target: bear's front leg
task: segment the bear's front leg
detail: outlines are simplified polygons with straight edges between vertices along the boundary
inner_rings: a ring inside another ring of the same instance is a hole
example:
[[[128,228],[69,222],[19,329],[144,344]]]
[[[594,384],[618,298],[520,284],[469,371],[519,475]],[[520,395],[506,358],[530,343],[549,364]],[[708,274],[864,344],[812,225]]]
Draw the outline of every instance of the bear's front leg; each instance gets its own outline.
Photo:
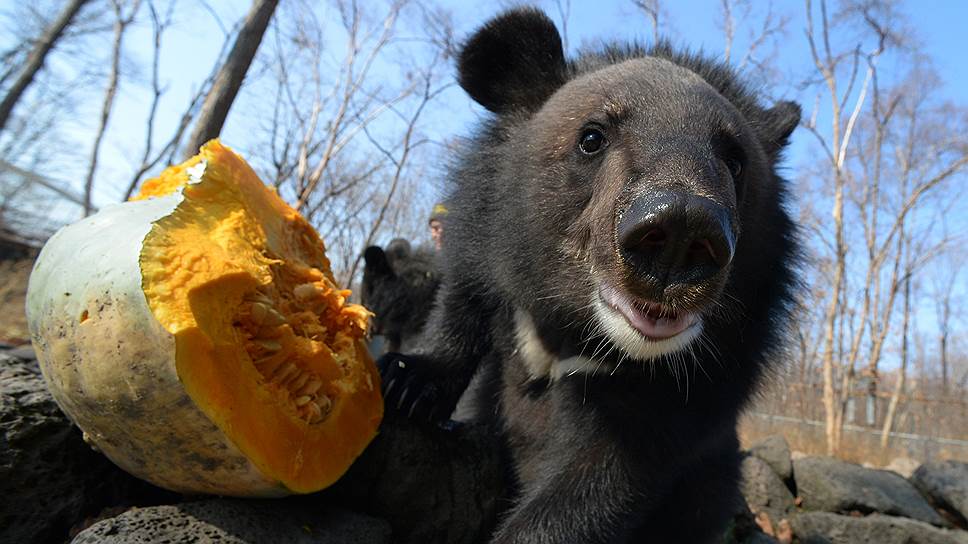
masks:
[[[711,451],[676,471],[680,476],[670,487],[668,493],[643,522],[643,536],[647,535],[656,542],[721,543],[725,530],[730,520],[745,508],[745,502],[739,490],[740,472],[740,455],[734,438],[727,437],[722,448]]]
[[[550,383],[542,394],[513,386],[522,380],[514,365],[506,367],[502,408],[512,463],[519,485],[514,504],[493,536],[492,543],[619,543],[658,542],[719,543],[729,519],[738,511],[739,457],[734,418],[705,411],[672,406],[651,385],[650,377],[566,377]]]
[[[583,544],[636,542],[634,532],[641,520],[642,497],[636,491],[636,483],[628,462],[617,449],[603,444],[590,448],[572,448],[570,453],[576,454],[567,459],[546,459],[537,472],[546,474],[537,481],[526,485],[515,507],[509,512],[492,538],[491,544]],[[549,452],[558,456],[564,452]]]

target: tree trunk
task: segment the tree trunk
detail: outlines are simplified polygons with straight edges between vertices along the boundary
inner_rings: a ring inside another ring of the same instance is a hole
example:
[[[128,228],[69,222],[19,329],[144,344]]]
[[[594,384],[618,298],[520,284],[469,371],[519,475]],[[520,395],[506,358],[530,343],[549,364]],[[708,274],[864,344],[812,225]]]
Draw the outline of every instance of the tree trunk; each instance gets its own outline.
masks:
[[[97,169],[100,145],[106,132],[120,80],[120,66],[124,33],[128,25],[132,23],[140,5],[140,0],[134,0],[127,18],[123,13],[123,7],[120,0],[116,0],[113,5],[115,13],[115,21],[113,27],[113,39],[111,63],[108,84],[106,89],[97,131],[93,142],[87,175],[85,179],[83,213],[85,217],[91,214],[94,209],[92,200],[93,194],[94,177]]]
[[[44,63],[46,56],[52,48],[54,44],[80,9],[89,0],[71,0],[58,17],[45,31],[29,54],[25,65],[20,75],[11,87],[6,95],[0,103],[0,132],[2,132],[15,105]]]
[[[910,312],[910,279],[911,271],[909,270],[905,278],[904,293],[904,306],[902,327],[901,363],[895,389],[891,399],[887,410],[880,440],[880,444],[882,449],[887,447],[901,395],[904,391],[906,376],[906,370],[909,356],[908,335]]]
[[[838,401],[835,386],[834,365],[834,349],[836,341],[836,331],[837,317],[840,309],[841,287],[845,271],[846,249],[843,232],[843,201],[844,183],[839,173],[836,177],[835,200],[833,214],[836,236],[836,257],[833,283],[831,287],[830,301],[826,312],[824,329],[823,380],[823,401],[825,416],[826,451],[828,455],[835,455],[839,449],[840,427],[837,420]]]
[[[261,42],[279,0],[255,0],[240,31],[231,51],[220,69],[204,102],[194,129],[186,145],[184,152],[187,158],[197,153],[199,147],[210,139],[218,137],[223,126],[230,108],[240,89],[245,76]]]
[[[943,308],[941,314],[939,340],[939,353],[942,376],[942,393],[947,396],[949,389],[949,375],[948,346],[951,299],[951,292],[954,286],[952,284],[951,289],[946,290],[943,295]]]

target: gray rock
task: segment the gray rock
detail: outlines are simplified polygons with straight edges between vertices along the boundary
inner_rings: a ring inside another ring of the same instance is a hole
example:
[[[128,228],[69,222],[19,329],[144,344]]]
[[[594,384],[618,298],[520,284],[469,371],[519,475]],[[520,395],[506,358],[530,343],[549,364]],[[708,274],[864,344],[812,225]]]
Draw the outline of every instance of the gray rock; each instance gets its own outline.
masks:
[[[780,478],[788,487],[792,485],[794,480],[793,467],[790,448],[785,438],[781,435],[772,435],[754,444],[750,447],[749,452],[767,463]]]
[[[757,456],[749,455],[742,461],[742,493],[751,511],[755,514],[762,512],[768,514],[772,523],[776,524],[782,519],[789,518],[794,510],[794,498],[785,485],[767,462]]]
[[[171,505],[131,509],[118,516],[98,522],[76,536],[71,544],[118,544],[181,543],[258,544],[275,542],[297,544],[382,544],[391,542],[391,531],[388,523],[380,519],[341,510],[321,510],[294,506],[291,500],[261,500],[212,499],[202,501]]]
[[[72,526],[106,506],[123,503],[130,494],[140,494],[146,498],[156,491],[159,501],[166,493],[139,481],[123,472],[83,442],[81,432],[61,413],[46,388],[36,362],[12,358],[0,352],[0,542],[64,542]]]
[[[31,344],[24,344],[5,351],[6,355],[26,361],[31,361],[36,360],[35,350]]]
[[[915,471],[910,480],[931,502],[953,515],[958,523],[963,527],[968,526],[968,470],[968,462],[950,461],[936,461],[925,463]]]
[[[801,544],[968,544],[968,532],[945,530],[914,520],[877,514],[861,517],[847,516],[823,512],[806,512],[798,515],[792,521],[793,531]]]
[[[908,481],[894,472],[867,468],[827,457],[809,457],[794,461],[794,471],[796,475],[798,492],[804,509],[843,513],[859,512],[865,514],[874,512],[910,518],[940,526],[945,524],[943,519]]]

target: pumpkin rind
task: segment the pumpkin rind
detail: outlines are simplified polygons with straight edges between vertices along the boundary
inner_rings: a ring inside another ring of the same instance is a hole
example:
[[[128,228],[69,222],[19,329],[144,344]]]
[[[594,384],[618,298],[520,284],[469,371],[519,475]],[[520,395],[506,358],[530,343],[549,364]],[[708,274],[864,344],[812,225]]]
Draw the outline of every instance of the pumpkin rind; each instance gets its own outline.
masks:
[[[96,215],[61,230],[48,242],[37,260],[28,291],[28,318],[42,371],[58,404],[105,454],[125,470],[161,486],[182,492],[248,496],[272,496],[319,490],[337,479],[374,436],[382,414],[378,374],[361,341],[365,309],[345,303],[347,292],[336,289],[319,238],[297,213],[260,183],[242,159],[216,142],[205,145],[200,156],[165,172],[158,183],[145,183],[150,199],[109,206]],[[255,360],[254,342],[285,342],[290,370],[306,375],[280,384],[272,380],[279,367]],[[269,295],[287,320],[270,327],[253,325],[254,298]],[[307,411],[307,395],[295,396],[299,379],[319,379],[330,377],[313,397],[317,411]],[[312,307],[293,294],[289,275],[311,286]],[[189,170],[200,179],[186,185]],[[330,413],[319,415],[319,405],[331,407]]]

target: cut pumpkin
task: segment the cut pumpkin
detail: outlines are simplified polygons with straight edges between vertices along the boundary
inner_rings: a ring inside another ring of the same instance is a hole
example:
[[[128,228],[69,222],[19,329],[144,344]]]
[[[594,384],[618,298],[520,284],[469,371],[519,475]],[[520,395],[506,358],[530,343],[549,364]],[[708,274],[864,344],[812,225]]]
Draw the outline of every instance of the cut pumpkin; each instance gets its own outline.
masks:
[[[43,373],[57,402],[100,450],[128,472],[176,491],[244,496],[268,496],[317,491],[338,479],[374,437],[383,413],[378,374],[363,344],[367,314],[363,307],[346,302],[350,292],[337,288],[320,238],[307,222],[260,181],[248,165],[232,151],[215,141],[206,144],[199,155],[146,182],[135,200],[106,208],[96,215],[61,230],[46,245],[36,263],[28,291],[28,318]]]

